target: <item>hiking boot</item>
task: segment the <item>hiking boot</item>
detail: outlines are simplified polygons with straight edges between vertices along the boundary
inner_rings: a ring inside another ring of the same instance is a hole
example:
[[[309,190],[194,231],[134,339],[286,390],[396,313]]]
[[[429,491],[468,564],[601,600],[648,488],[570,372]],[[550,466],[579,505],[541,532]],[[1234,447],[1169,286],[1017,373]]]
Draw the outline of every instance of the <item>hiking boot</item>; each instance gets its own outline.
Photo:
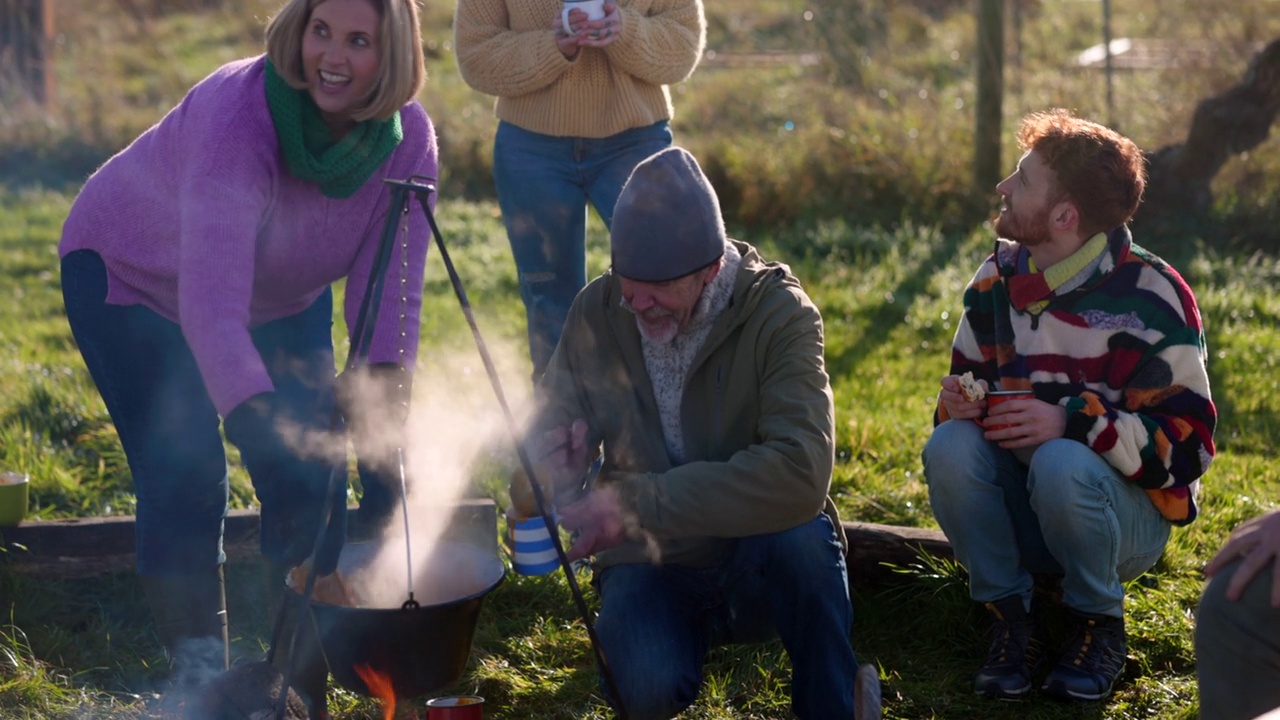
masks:
[[[975,693],[989,698],[1016,699],[1024,697],[1033,688],[1033,678],[1043,659],[1043,632],[1037,619],[1025,609],[1021,596],[1014,595],[992,602],[984,604],[993,619],[988,635],[990,643],[987,659],[974,678]]]
[[[1102,615],[1087,615],[1071,611],[1072,633],[1058,661],[1041,686],[1041,690],[1059,699],[1089,701],[1102,699],[1109,695],[1123,671],[1127,653],[1124,619]]]

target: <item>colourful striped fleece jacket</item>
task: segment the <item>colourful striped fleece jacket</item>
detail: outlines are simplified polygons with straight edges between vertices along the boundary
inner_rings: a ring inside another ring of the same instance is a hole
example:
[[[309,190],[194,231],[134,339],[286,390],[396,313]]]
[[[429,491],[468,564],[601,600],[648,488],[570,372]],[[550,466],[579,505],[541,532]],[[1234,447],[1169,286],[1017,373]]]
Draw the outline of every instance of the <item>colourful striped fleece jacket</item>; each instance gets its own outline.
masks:
[[[951,373],[971,372],[994,389],[1032,389],[1038,399],[1064,406],[1068,413],[1064,436],[1088,445],[1126,478],[1144,488],[1164,517],[1179,525],[1195,520],[1197,488],[1214,455],[1213,434],[1218,414],[1210,396],[1203,329],[1194,295],[1179,273],[1157,256],[1133,243],[1127,226],[1108,232],[1107,251],[1060,294],[1049,291],[1040,273],[1030,272],[1026,249],[1014,242],[998,239],[994,252],[983,262],[963,295],[964,313],[953,342]],[[949,419],[939,402],[935,423]]]

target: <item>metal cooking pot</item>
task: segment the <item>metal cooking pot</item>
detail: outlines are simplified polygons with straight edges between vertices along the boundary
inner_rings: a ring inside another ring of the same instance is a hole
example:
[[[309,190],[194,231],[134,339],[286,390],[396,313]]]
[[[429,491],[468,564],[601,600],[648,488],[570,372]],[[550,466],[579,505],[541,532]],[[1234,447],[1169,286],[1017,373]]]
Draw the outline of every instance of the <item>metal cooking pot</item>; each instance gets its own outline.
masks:
[[[430,596],[447,600],[405,608],[350,607],[311,601],[310,610],[328,667],[336,682],[348,690],[368,696],[374,695],[355,668],[363,665],[389,680],[397,698],[417,697],[440,690],[459,680],[465,671],[483,599],[505,580],[506,567],[497,554],[467,542],[449,541],[442,544],[436,554],[464,562],[470,573],[469,593],[455,598],[437,587]],[[339,558],[338,569],[345,577],[354,577],[374,555],[374,542],[348,542]],[[292,601],[297,602],[300,594],[290,586]]]

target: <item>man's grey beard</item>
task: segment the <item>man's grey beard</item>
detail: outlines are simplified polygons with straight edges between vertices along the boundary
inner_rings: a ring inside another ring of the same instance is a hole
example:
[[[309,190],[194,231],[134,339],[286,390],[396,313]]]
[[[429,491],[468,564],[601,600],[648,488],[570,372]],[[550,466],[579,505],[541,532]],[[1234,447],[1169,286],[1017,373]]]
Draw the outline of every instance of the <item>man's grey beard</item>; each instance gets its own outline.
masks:
[[[678,336],[680,329],[678,325],[673,318],[668,317],[669,322],[664,322],[659,329],[655,329],[643,322],[638,315],[636,321],[637,327],[642,336],[649,341],[661,344],[669,344]]]
[[[646,340],[662,344],[670,343],[679,333],[680,329],[678,324],[669,312],[662,316],[670,321],[662,324],[661,329],[656,331],[643,321],[640,313],[634,309],[625,298],[620,298],[620,306],[634,315],[637,329]]]

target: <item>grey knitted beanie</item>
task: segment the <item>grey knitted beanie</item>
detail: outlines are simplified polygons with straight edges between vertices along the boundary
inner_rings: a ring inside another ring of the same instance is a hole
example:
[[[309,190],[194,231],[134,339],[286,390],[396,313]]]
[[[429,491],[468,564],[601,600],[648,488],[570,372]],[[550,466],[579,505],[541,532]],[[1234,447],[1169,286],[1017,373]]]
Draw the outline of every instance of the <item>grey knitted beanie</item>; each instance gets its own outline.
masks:
[[[635,168],[624,186],[616,203],[611,227],[612,265],[616,273],[629,279],[644,282],[664,282],[684,276],[708,266],[723,255],[726,235],[717,195],[694,157],[683,148],[669,147],[647,158]]]

